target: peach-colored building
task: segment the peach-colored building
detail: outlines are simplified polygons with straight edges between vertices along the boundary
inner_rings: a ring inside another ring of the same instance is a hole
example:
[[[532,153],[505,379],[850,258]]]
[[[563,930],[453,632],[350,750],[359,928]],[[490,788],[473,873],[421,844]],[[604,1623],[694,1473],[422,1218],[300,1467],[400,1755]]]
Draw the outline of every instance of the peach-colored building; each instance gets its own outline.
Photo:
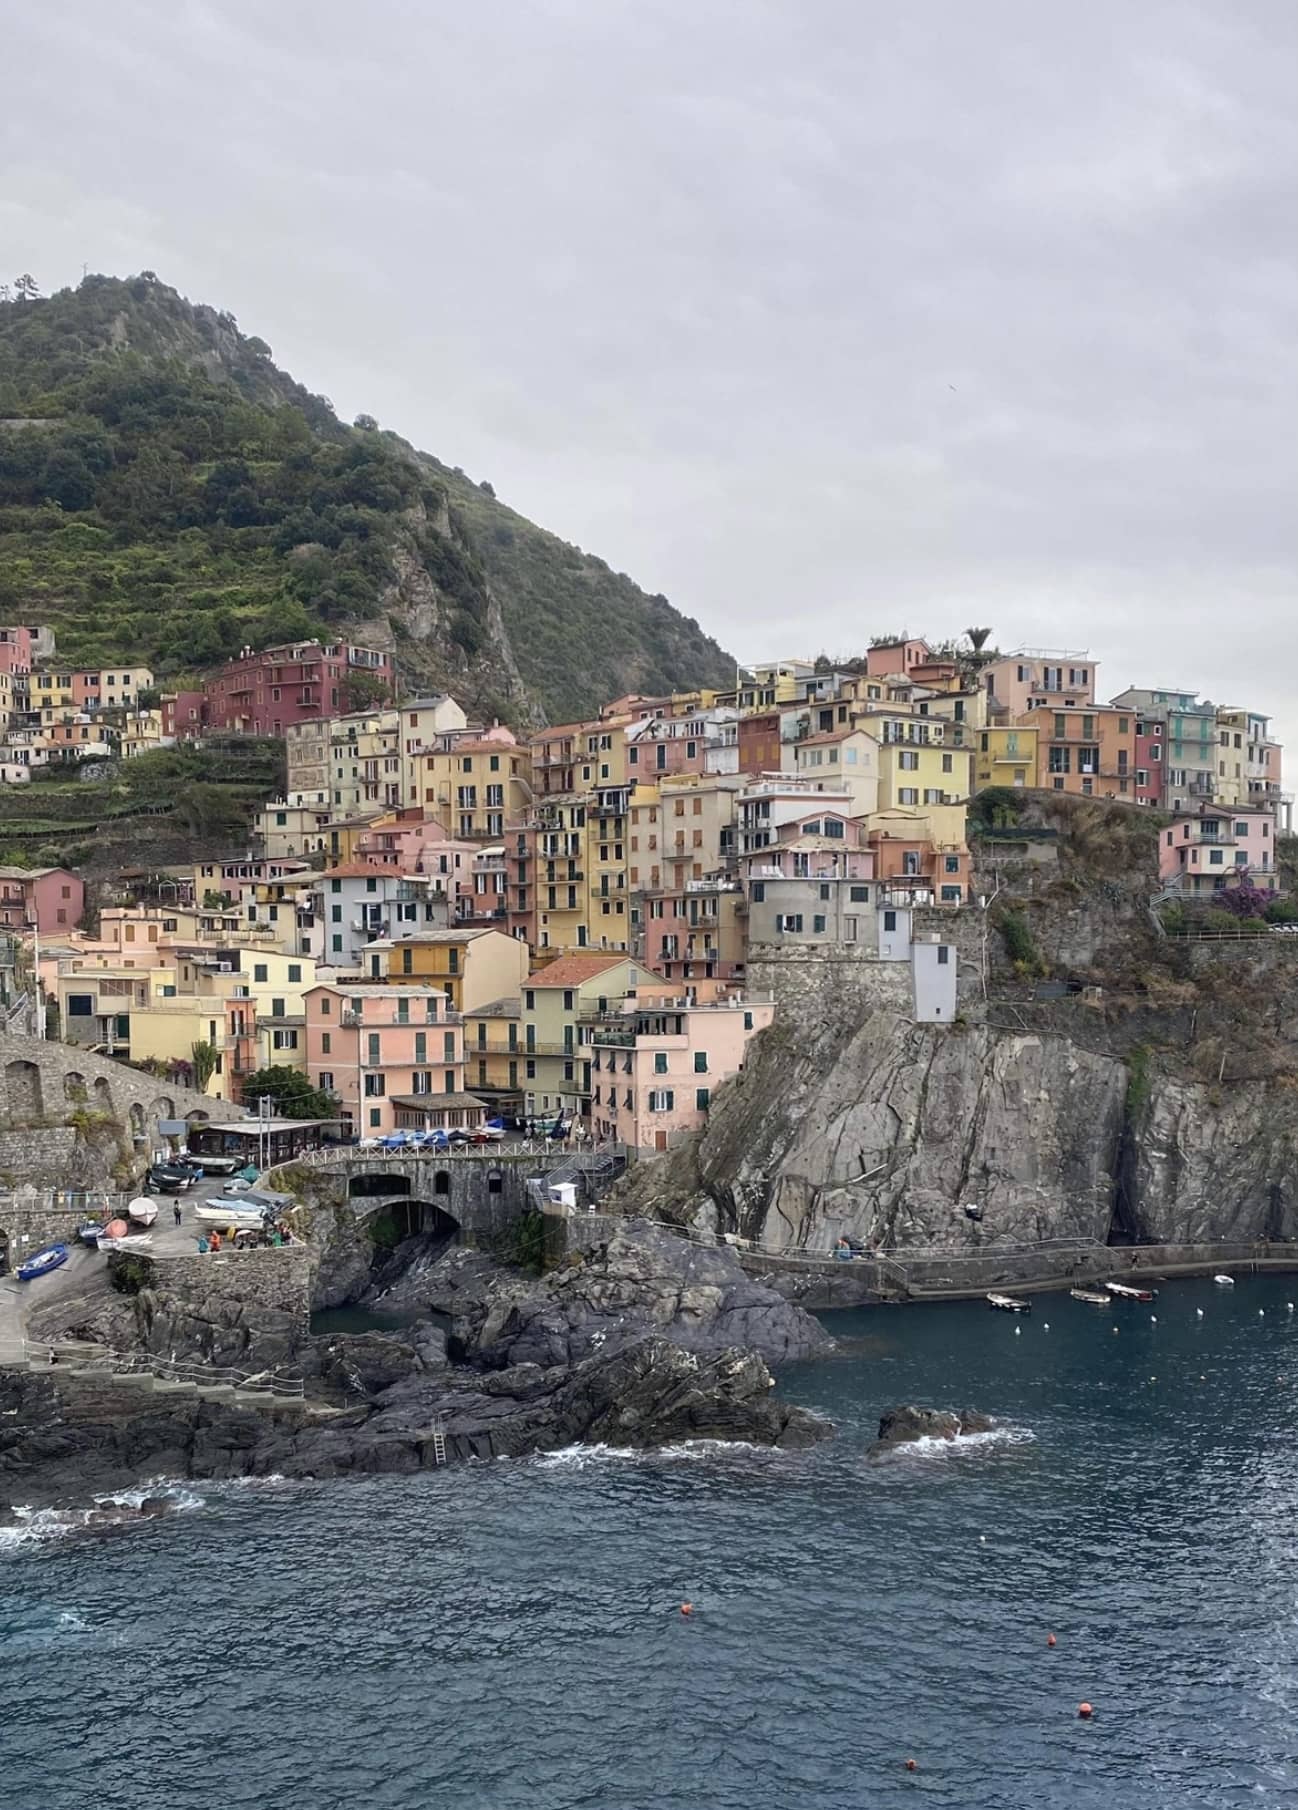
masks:
[[[1236,806],[1218,808],[1202,805],[1196,813],[1179,815],[1160,835],[1160,878],[1165,886],[1192,896],[1207,894],[1246,880],[1254,886],[1279,890],[1275,851],[1276,824],[1273,810]]]
[[[896,641],[881,643],[871,647],[867,652],[867,672],[871,677],[892,674],[908,676],[917,668],[926,668],[932,661],[932,650],[923,638],[903,638]]]
[[[597,1138],[616,1140],[647,1154],[666,1150],[705,1122],[714,1090],[742,1068],[750,1040],[773,1021],[774,1004],[732,996],[696,1003],[686,997],[645,985],[595,1031],[592,1041],[592,1117]]]
[[[1082,708],[1094,705],[1096,694],[1096,663],[1086,651],[1022,650],[986,665],[981,676],[987,693],[989,714],[993,720],[1019,720],[1028,710]]]
[[[359,1137],[380,1137],[402,1129],[474,1128],[484,1120],[482,1100],[465,1092],[463,1022],[440,988],[361,983],[323,984],[308,989],[305,995],[306,1066],[312,1084],[339,1097],[342,1117]]]
[[[84,910],[84,883],[74,872],[57,867],[30,869],[0,866],[0,930],[17,935],[34,925],[42,936],[54,936],[74,929]]]

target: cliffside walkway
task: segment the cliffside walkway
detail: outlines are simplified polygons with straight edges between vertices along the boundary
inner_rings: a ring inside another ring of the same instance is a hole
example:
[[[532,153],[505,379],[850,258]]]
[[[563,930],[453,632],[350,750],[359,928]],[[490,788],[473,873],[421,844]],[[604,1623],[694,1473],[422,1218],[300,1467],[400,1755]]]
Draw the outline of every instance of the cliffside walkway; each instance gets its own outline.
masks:
[[[145,1352],[115,1352],[104,1346],[79,1341],[47,1342],[25,1339],[0,1340],[0,1368],[14,1368],[76,1376],[93,1376],[160,1393],[188,1393],[215,1399],[241,1399],[256,1404],[278,1400],[304,1400],[304,1380],[266,1372],[247,1373],[235,1369],[175,1360]]]

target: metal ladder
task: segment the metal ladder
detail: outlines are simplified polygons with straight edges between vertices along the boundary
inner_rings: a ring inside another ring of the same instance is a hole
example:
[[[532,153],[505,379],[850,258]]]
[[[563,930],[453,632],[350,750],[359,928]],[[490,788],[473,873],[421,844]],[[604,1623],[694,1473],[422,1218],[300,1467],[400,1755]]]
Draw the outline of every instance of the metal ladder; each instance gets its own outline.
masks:
[[[432,1425],[432,1440],[433,1452],[436,1465],[441,1466],[446,1464],[447,1458],[445,1427],[444,1419],[439,1416]]]

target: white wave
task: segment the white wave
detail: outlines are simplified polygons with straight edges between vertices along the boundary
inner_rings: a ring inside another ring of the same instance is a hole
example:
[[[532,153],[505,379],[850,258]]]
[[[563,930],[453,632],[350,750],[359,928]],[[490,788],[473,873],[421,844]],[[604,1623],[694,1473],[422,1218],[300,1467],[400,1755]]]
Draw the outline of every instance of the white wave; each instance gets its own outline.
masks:
[[[557,1470],[582,1469],[589,1465],[605,1463],[642,1464],[662,1460],[694,1462],[732,1455],[770,1455],[773,1449],[748,1442],[711,1439],[697,1439],[659,1447],[616,1447],[605,1444],[578,1444],[533,1456],[529,1461],[540,1468]]]
[[[111,1525],[131,1525],[126,1521],[115,1523],[101,1519],[103,1509],[138,1509],[146,1499],[166,1497],[172,1512],[190,1511],[204,1506],[204,1498],[180,1482],[157,1479],[152,1482],[115,1492],[105,1492],[92,1496],[92,1507],[74,1509],[34,1508],[29,1505],[15,1505],[13,1512],[19,1519],[19,1524],[0,1529],[0,1551],[11,1550],[27,1545],[48,1543],[84,1532],[94,1532]]]
[[[936,1436],[926,1436],[901,1442],[876,1455],[902,1457],[912,1455],[918,1457],[953,1456],[999,1448],[1034,1443],[1037,1437],[1030,1429],[1007,1424],[990,1429],[949,1439]]]
[[[62,1611],[58,1618],[59,1626],[74,1630],[84,1631],[89,1626],[76,1611]]]

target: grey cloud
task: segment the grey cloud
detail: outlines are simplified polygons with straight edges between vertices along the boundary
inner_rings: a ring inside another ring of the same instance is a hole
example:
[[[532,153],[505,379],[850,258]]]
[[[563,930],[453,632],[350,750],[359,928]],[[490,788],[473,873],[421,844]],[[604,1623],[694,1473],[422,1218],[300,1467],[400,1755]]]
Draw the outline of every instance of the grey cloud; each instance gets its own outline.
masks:
[[[1114,685],[1164,676],[1273,711],[1298,742],[1293,704],[1298,285],[1293,254],[1298,18],[1286,0],[1099,0],[1083,11],[1026,0],[939,0],[911,9],[858,0],[544,0],[468,9],[431,1],[99,5],[66,0],[11,20],[1,236],[9,260],[55,285],[91,268],[151,267],[189,293],[231,307],[292,371],[350,413],[364,408],[695,614],[741,654],[850,649],[872,630],[908,623],[941,634],[989,621],[1003,644],[1090,644]]]

